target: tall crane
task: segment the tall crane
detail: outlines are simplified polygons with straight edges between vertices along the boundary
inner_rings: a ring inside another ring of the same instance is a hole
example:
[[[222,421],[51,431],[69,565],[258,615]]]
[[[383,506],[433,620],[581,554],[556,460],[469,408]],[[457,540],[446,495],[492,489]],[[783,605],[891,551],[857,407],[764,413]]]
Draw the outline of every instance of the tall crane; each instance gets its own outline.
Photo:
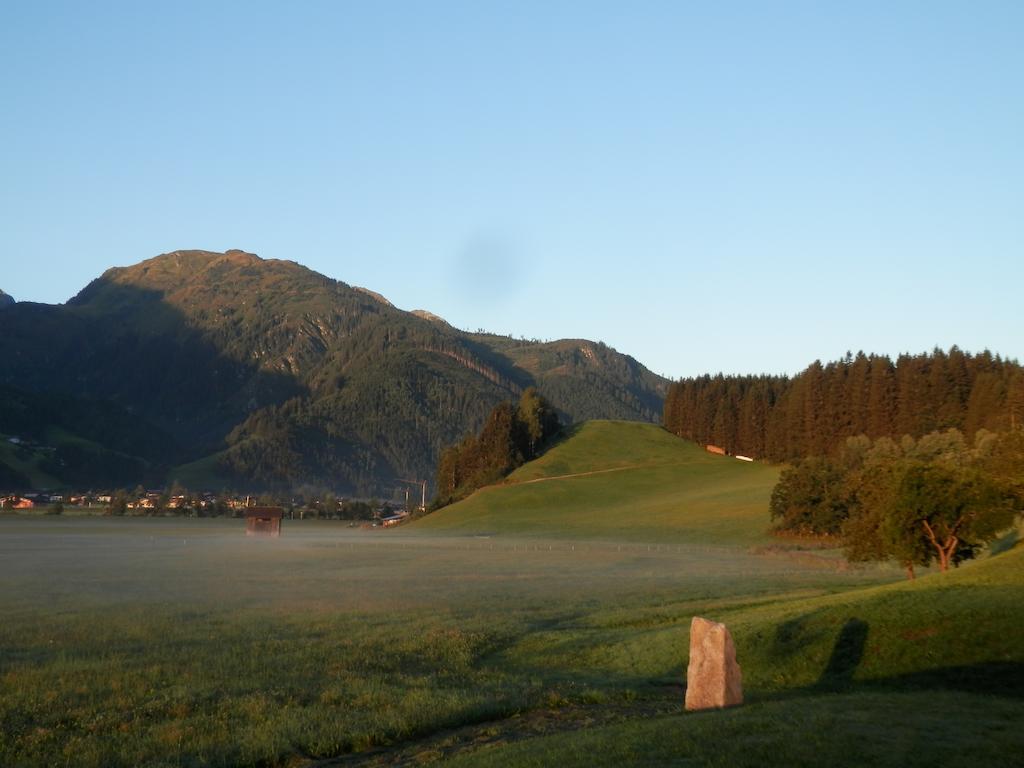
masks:
[[[426,507],[426,494],[427,480],[414,480],[402,479],[398,482],[408,483],[412,485],[417,485],[422,487],[422,493],[421,504],[419,508],[420,511],[425,511]],[[406,489],[406,501],[408,505],[408,489]]]

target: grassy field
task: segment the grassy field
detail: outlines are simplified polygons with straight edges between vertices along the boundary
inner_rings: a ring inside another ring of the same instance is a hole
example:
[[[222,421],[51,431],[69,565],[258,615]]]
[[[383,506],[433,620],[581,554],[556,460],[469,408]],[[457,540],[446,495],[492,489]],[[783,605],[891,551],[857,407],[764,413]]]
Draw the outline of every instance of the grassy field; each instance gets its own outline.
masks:
[[[488,533],[643,541],[749,544],[767,541],[767,504],[780,470],[774,467],[713,455],[650,424],[594,421],[581,425],[571,437],[512,474],[504,484],[482,489],[464,501],[430,515],[417,525],[433,532],[462,533]]]
[[[1024,691],[1024,547],[1009,552],[964,567],[949,575],[932,575],[917,581],[792,600],[768,600],[756,605],[714,605],[714,615],[732,628],[743,669],[748,705],[733,710],[700,714],[667,713],[642,722],[632,720],[484,748],[452,764],[500,766],[664,764],[784,765],[947,765],[953,754],[957,765],[1021,765],[1024,731],[1020,728]],[[689,619],[694,607],[683,604],[676,610],[664,605],[647,621],[630,610],[592,617],[599,626],[637,625],[643,629],[632,640],[652,654],[647,658],[664,660],[679,633],[671,631]]]
[[[279,541],[245,539],[239,520],[0,517],[0,766],[250,765],[255,766],[416,765],[444,759],[458,765],[821,765],[932,765],[950,760],[977,765],[1012,765],[1024,744],[1020,723],[1024,635],[1024,550],[1007,539],[1004,554],[907,584],[893,568],[849,569],[832,553],[765,539],[766,511],[746,504],[753,482],[721,509],[739,531],[720,524],[703,498],[729,498],[726,473],[757,469],[768,491],[774,471],[704,455],[650,428],[601,424],[585,429],[500,490],[485,491],[434,520],[387,531],[359,531],[339,523],[287,521]],[[610,469],[603,444],[622,444],[632,474],[671,468],[678,485],[637,490],[636,510],[657,509],[669,497],[690,499],[664,536],[617,528],[613,509],[595,502],[589,536],[576,509],[553,503],[543,531],[534,531],[522,520],[542,514],[540,505],[523,509],[489,500],[492,518],[477,530],[465,508],[487,495],[607,481],[614,473],[527,484],[526,480]],[[682,714],[689,621],[694,614],[726,621],[736,640],[748,704],[732,711]],[[709,467],[707,493],[701,493],[701,464]],[[568,516],[564,535],[554,518]]]

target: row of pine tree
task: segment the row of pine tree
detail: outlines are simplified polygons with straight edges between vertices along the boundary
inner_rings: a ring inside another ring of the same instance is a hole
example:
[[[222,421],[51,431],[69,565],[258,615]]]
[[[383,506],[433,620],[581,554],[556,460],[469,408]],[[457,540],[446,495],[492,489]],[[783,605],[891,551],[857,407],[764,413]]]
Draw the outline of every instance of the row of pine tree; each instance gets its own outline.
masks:
[[[497,482],[522,464],[539,456],[545,447],[559,432],[561,428],[557,412],[547,399],[532,386],[523,392],[518,403],[506,402],[500,403],[493,409],[479,435],[470,434],[457,444],[446,449],[441,455],[437,475],[437,493],[432,507],[438,508],[463,498],[482,486]]]
[[[826,364],[816,361],[797,376],[747,375],[743,376],[707,375],[673,382],[668,391],[664,409],[664,425],[670,432],[704,445],[716,445],[733,454],[778,461],[828,454],[850,437],[864,434],[871,438],[912,436],[916,438],[941,429],[956,428],[971,438],[980,428],[999,433],[1024,423],[1024,367],[986,351],[974,355],[953,347],[947,352],[937,349],[930,353],[900,356],[894,361],[886,356],[848,353],[843,359]]]

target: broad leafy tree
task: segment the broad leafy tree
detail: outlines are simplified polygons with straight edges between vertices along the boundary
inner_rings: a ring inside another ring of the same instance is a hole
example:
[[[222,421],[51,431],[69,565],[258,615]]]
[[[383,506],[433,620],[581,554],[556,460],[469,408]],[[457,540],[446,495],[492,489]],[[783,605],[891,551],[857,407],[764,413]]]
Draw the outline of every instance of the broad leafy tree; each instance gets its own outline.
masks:
[[[770,505],[770,515],[777,521],[780,529],[803,534],[834,535],[839,533],[843,522],[848,514],[848,501],[842,472],[836,465],[822,458],[810,458],[802,461],[784,471],[772,494]]]
[[[906,436],[898,443],[886,437],[873,441],[864,436],[848,439],[842,449],[831,456],[801,460],[783,472],[772,496],[770,508],[778,530],[802,534],[841,535],[850,561],[896,560],[913,579],[915,568],[937,563],[942,572],[970,557],[1009,526],[1024,507],[1024,429],[997,435],[981,430],[972,448],[957,430],[930,433],[918,441]]]
[[[980,546],[990,541],[1011,524],[1017,511],[1011,495],[1006,488],[976,469],[953,469],[936,464],[913,462],[904,470],[884,525],[898,527],[909,535],[927,543],[932,559],[938,562],[941,571],[946,572],[951,565],[972,557]]]

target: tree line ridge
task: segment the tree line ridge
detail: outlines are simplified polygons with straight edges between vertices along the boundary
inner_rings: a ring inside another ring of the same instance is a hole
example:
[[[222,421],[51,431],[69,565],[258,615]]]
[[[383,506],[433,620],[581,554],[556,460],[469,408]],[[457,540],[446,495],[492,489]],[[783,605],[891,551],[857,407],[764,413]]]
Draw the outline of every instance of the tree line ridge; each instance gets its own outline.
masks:
[[[899,355],[895,361],[884,355],[857,353],[826,364],[816,361],[797,376],[747,375],[708,375],[678,380],[667,388],[663,423],[670,432],[701,444],[721,446],[730,454],[740,454],[773,461],[789,461],[807,456],[824,455],[840,446],[846,438],[864,434],[872,439],[909,435],[915,438],[952,427],[972,437],[980,428],[999,433],[1024,422],[1024,373],[1019,363],[985,351],[973,355],[954,346],[947,352],[937,348],[931,353]]]

